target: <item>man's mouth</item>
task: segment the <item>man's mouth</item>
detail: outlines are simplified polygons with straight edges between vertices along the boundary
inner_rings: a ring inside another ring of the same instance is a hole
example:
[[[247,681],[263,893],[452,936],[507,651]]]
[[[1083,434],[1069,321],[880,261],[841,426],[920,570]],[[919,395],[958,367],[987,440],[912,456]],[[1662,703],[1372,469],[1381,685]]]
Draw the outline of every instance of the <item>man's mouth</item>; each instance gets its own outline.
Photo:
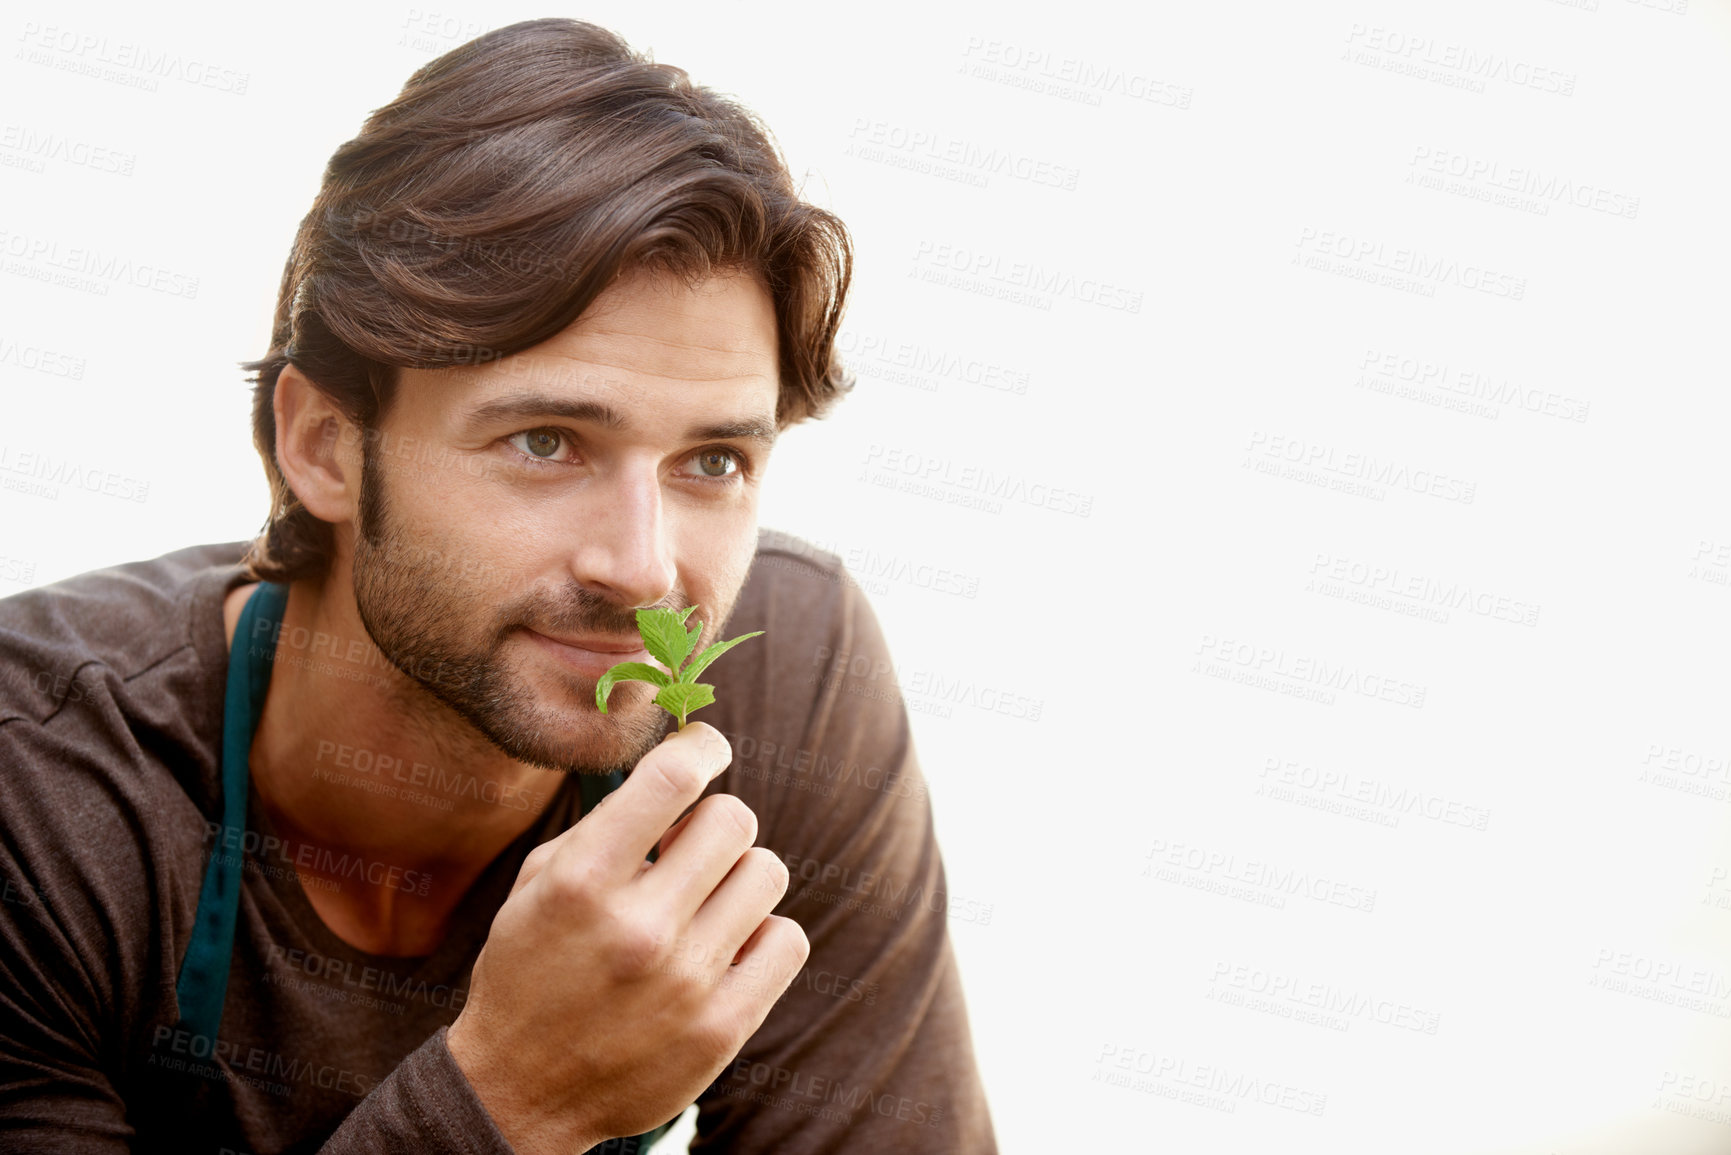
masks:
[[[601,653],[636,653],[642,648],[640,639],[635,637],[619,639],[601,637],[563,636],[543,633],[542,636],[564,645]]]
[[[611,667],[622,662],[638,661],[647,663],[651,660],[638,638],[622,639],[603,636],[584,637],[580,636],[555,637],[524,627],[523,632],[544,651],[568,667],[590,678],[598,680]]]

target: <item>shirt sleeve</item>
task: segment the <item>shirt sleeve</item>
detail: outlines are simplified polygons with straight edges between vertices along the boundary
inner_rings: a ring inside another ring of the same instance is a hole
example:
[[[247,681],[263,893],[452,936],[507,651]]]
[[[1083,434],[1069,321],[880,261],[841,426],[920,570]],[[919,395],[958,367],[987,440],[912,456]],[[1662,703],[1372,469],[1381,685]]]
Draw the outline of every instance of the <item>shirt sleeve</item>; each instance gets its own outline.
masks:
[[[133,992],[144,984],[149,946],[144,933],[113,913],[147,909],[142,888],[148,865],[127,832],[112,828],[114,810],[98,780],[82,774],[45,774],[65,753],[34,721],[15,717],[0,725],[0,776],[6,783],[0,808],[0,1017],[0,1150],[94,1153],[126,1152],[133,1134],[124,1100],[115,1087],[124,1022],[137,1011]]]
[[[700,1098],[693,1152],[859,1155],[995,1155],[996,1141],[976,1063],[948,922],[951,907],[928,794],[880,625],[862,593],[838,569],[829,582],[780,583],[767,635],[778,643],[760,688],[772,704],[760,733],[735,737],[735,765],[713,785],[741,796],[759,816],[759,844],[774,850],[790,868],[790,889],[775,911],[800,923],[812,945],[807,963],[755,1034]]]
[[[427,1042],[409,1055],[353,1111],[320,1150],[320,1155],[512,1155],[513,1149],[487,1112],[445,1044],[446,1028],[440,1028]]]

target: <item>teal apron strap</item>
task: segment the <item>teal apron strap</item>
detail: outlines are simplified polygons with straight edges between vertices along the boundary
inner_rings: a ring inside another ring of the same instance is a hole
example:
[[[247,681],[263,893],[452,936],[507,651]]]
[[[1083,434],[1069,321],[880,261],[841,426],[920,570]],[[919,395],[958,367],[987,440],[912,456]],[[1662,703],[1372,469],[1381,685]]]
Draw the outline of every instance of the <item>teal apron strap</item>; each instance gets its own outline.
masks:
[[[223,718],[221,780],[222,824],[207,867],[194,921],[192,939],[178,976],[177,993],[182,1029],[215,1042],[222,1015],[244,866],[244,834],[250,776],[248,759],[254,731],[262,711],[269,682],[277,629],[286,606],[288,590],[283,584],[261,583],[248,599],[231,640]]]
[[[615,770],[606,775],[584,773],[577,774],[581,806],[581,814],[585,815],[591,812],[601,799],[624,783],[623,771]]]
[[[624,771],[614,770],[605,775],[584,773],[577,775],[581,805],[580,816],[589,814],[602,799],[623,784],[625,779]],[[658,847],[651,847],[646,856],[647,861],[654,863],[657,859]]]

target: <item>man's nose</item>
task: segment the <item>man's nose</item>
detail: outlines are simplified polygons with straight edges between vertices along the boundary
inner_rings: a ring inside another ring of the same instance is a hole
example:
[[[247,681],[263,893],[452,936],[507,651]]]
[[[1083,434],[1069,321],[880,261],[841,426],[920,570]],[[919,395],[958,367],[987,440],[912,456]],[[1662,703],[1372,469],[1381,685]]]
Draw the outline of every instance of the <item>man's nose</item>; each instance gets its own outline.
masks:
[[[661,481],[653,467],[623,469],[598,487],[599,508],[590,506],[578,527],[571,571],[580,584],[632,609],[659,604],[675,586],[677,574],[662,507]]]

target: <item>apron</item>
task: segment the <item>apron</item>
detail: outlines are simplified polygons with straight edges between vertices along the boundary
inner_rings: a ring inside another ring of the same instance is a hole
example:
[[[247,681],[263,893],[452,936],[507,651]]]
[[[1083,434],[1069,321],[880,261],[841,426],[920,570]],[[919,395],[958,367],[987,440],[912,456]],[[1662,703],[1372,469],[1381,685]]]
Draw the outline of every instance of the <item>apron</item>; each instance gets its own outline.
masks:
[[[242,845],[250,781],[249,752],[263,710],[274,657],[275,639],[287,606],[288,586],[264,581],[248,599],[234,632],[226,683],[221,754],[221,797],[223,836],[215,840],[198,901],[191,941],[178,976],[177,994],[181,1015],[180,1028],[214,1041],[223,1013],[243,875],[244,855],[221,853],[224,845]],[[592,1155],[640,1155],[672,1128],[678,1117],[642,1135],[609,1140],[591,1149]],[[607,776],[579,774],[581,813],[587,815],[602,798],[624,782],[623,772],[616,770]]]

